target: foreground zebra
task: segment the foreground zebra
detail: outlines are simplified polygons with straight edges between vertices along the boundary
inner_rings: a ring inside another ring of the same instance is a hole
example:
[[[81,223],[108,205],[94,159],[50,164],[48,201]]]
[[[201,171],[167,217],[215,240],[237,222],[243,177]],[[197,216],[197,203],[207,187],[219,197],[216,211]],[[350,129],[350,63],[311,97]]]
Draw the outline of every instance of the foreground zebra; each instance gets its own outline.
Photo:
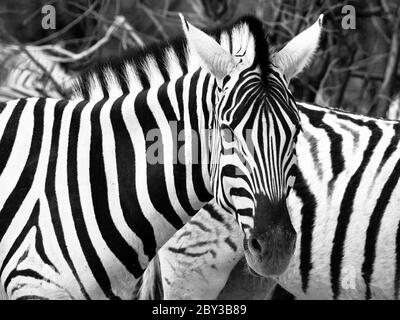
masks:
[[[299,104],[303,133],[298,136],[298,163],[301,175],[288,199],[289,212],[298,236],[294,257],[287,271],[281,276],[274,278],[279,284],[300,299],[398,299],[400,280],[399,184],[400,168],[399,146],[400,124],[351,114],[307,104]],[[239,231],[230,220],[221,222],[214,218],[215,214],[211,208],[207,207],[209,213],[201,212],[195,217],[201,224],[193,223],[180,230],[181,237],[173,237],[159,252],[159,259],[152,262],[144,274],[144,282],[148,287],[142,286],[139,297],[144,298],[158,297],[162,294],[164,298],[216,298],[224,286],[230,271],[243,256]],[[216,229],[226,231],[219,234],[220,243],[208,241]],[[152,288],[149,283],[164,289],[155,295],[147,290]],[[243,283],[244,276],[230,279],[230,282]],[[207,259],[212,265],[202,263]],[[224,242],[232,245],[223,247]]]
[[[124,81],[105,74],[102,83],[103,98],[86,100],[20,99],[0,105],[0,218],[0,278],[4,297],[19,299],[42,298],[131,298],[136,283],[150,260],[165,241],[207,202],[215,198],[220,205],[235,215],[245,235],[247,260],[253,269],[264,275],[279,274],[286,268],[292,254],[295,235],[286,207],[286,195],[293,182],[296,159],[294,146],[299,127],[297,108],[281,73],[296,69],[288,51],[274,56],[275,68],[270,64],[268,48],[261,23],[252,18],[239,21],[231,30],[234,35],[232,45],[235,55],[229,54],[209,36],[185,22],[184,27],[188,41],[187,50],[198,59],[185,76],[175,80],[164,78],[165,84],[141,91],[117,86]],[[154,128],[161,132],[162,148],[158,150],[162,162],[152,163],[148,151],[154,139],[145,139]],[[179,134],[183,129],[186,144],[173,138],[173,123]],[[179,161],[175,163],[173,150],[179,151]],[[191,145],[196,133],[198,140],[197,148]],[[245,140],[246,129],[253,129]],[[202,156],[200,162],[194,157],[196,153]],[[198,69],[199,64],[210,73]]]
[[[400,154],[399,150],[400,122],[381,120],[314,105],[300,103],[299,107],[302,129],[296,146],[298,158],[299,173],[293,190],[287,199],[292,222],[298,234],[295,253],[287,271],[282,275],[274,278],[279,284],[300,299],[398,299],[400,282],[400,213],[398,209],[400,202],[399,184],[400,170]],[[240,245],[242,239],[239,230],[229,218],[220,219],[223,213],[208,205],[207,210],[200,213],[159,251],[159,257],[153,260],[144,274],[139,292],[139,298],[193,299],[216,298],[223,288],[231,270],[243,256],[243,250]],[[228,284],[243,283],[247,276],[243,273],[241,277],[231,278]],[[219,230],[218,241],[212,241],[215,230]],[[259,298],[264,298],[268,292],[260,293]],[[267,284],[265,288],[274,287]]]

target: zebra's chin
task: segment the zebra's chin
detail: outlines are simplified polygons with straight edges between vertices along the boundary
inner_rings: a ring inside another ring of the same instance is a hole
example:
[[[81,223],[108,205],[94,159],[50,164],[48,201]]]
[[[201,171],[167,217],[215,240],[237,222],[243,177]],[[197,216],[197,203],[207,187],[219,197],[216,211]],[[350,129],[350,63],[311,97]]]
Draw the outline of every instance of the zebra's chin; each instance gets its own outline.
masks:
[[[279,256],[273,257],[267,261],[265,261],[258,259],[247,250],[245,250],[245,256],[250,272],[257,276],[266,277],[280,276],[285,272],[288,267],[291,260],[292,254],[287,255],[283,256]]]

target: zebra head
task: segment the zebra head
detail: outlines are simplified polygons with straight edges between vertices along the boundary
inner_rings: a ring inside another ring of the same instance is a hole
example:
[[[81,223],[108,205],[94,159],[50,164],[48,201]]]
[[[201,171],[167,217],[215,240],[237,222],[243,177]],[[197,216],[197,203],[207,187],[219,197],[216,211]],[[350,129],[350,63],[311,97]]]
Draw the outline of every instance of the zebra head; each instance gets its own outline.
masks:
[[[300,120],[295,101],[288,88],[288,81],[305,67],[316,50],[318,46],[322,23],[322,15],[314,25],[293,39],[280,51],[270,57],[268,46],[261,22],[254,18],[248,18],[231,30],[231,36],[224,39],[221,32],[221,45],[213,38],[191,25],[181,16],[190,51],[196,52],[201,67],[209,72],[215,77],[216,87],[216,102],[211,114],[213,132],[210,136],[210,172],[213,194],[217,202],[225,209],[235,215],[244,232],[244,245],[247,261],[251,269],[264,276],[279,275],[285,270],[294,251],[296,239],[296,232],[292,225],[286,203],[286,198],[294,182],[297,162],[295,147],[297,136],[300,130]]]

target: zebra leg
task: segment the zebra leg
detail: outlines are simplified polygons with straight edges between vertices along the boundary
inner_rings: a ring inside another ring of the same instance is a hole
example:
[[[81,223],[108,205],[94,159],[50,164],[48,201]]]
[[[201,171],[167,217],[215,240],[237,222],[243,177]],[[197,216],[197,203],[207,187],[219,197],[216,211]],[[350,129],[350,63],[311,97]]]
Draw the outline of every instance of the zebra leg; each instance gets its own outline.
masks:
[[[10,299],[15,300],[45,300],[52,299],[69,300],[75,298],[68,288],[68,283],[65,278],[65,274],[61,274],[58,270],[53,268],[43,261],[42,257],[37,252],[36,247],[29,245],[16,253],[2,274],[2,283],[1,287],[5,290],[1,294]]]
[[[134,295],[134,299],[139,300],[163,300],[164,296],[162,278],[160,263],[159,255],[157,254],[150,262],[146,270],[136,285]]]
[[[243,237],[240,228],[232,216],[213,204],[209,204],[199,212],[182,228],[159,250],[157,258],[152,260],[142,277],[135,294],[137,299],[188,299],[194,300],[201,299],[216,299],[219,293],[225,285],[231,271],[240,259],[244,256],[242,243]]]
[[[82,299],[84,298],[74,276],[69,268],[64,261],[64,257],[59,250],[52,227],[49,210],[45,197],[42,197],[41,201],[37,201],[23,230],[14,238],[10,242],[14,244],[2,261],[1,276],[1,285],[4,290],[4,294],[7,298],[12,299]]]

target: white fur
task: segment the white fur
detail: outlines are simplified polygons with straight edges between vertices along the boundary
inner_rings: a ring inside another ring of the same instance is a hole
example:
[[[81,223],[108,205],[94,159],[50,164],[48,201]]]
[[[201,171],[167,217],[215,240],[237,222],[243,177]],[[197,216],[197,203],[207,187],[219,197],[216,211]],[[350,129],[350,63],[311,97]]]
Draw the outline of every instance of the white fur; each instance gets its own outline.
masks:
[[[221,80],[231,72],[235,66],[235,61],[233,56],[223,49],[221,45],[217,43],[214,39],[202,31],[187,22],[184,17],[180,15],[185,33],[188,40],[189,47],[191,52],[195,52],[198,56],[199,60],[201,66],[212,74],[219,80]]]
[[[282,49],[272,57],[273,62],[285,75],[288,81],[294,77],[304,69],[311,61],[319,45],[320,36],[322,31],[323,15],[321,14],[316,22],[310,27],[295,37]]]

